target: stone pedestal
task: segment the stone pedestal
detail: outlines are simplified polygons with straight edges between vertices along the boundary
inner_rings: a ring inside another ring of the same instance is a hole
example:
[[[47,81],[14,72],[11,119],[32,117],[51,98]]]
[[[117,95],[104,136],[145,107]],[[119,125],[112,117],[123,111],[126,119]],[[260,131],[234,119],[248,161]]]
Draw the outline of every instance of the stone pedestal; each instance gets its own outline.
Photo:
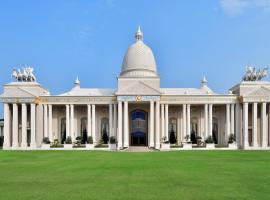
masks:
[[[183,149],[186,150],[191,150],[192,148],[192,144],[190,143],[184,143],[183,145]]]
[[[207,149],[215,149],[215,144],[213,143],[207,143],[206,146]]]
[[[170,149],[170,144],[168,143],[162,143],[161,146],[161,151],[169,151]]]

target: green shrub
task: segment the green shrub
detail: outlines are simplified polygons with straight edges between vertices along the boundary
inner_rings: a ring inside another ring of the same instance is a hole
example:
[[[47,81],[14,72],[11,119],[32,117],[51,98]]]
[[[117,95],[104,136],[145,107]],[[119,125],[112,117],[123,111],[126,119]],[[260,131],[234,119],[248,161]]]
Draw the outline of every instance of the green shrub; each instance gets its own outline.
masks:
[[[230,134],[229,136],[228,143],[231,143],[229,144],[234,143],[235,139],[235,135],[234,134]]]
[[[92,136],[88,136],[87,141],[88,144],[93,144],[93,137]]]
[[[165,136],[163,137],[162,138],[162,143],[167,144],[171,143],[168,141],[166,136]]]
[[[185,138],[185,139],[187,143],[190,137],[190,135],[186,135]]]
[[[51,143],[48,137],[44,137],[43,139],[43,143],[46,144],[50,144]]]
[[[206,141],[204,142],[209,144],[214,142],[212,136],[208,136],[206,140],[204,140]]]
[[[115,136],[111,136],[109,139],[109,143],[112,144],[116,144],[116,140]]]
[[[72,144],[72,140],[71,136],[68,136],[65,142],[67,144]]]
[[[99,144],[102,145],[104,144],[104,141],[102,137],[99,141]]]

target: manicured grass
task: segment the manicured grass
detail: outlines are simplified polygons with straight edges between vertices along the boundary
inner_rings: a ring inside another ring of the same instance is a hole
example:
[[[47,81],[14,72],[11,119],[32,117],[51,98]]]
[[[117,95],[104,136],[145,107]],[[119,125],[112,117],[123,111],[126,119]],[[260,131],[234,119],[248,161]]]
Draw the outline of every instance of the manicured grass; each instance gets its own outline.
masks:
[[[30,152],[14,151],[0,151],[0,199],[6,200],[9,199],[62,199],[66,200],[71,199],[75,200],[84,199],[106,199],[115,200],[113,199],[141,200],[145,199],[166,200],[176,199],[183,200],[190,200],[235,199],[239,200],[244,199],[257,199],[261,200],[265,199],[270,200],[270,152],[262,151],[202,151],[134,153],[120,152],[63,151],[36,151]]]

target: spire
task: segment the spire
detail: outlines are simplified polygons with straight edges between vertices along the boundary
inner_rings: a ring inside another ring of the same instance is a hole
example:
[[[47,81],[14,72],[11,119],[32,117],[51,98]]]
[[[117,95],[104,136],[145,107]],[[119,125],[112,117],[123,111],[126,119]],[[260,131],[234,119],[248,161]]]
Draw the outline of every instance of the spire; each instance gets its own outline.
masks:
[[[74,83],[75,87],[80,87],[80,82],[78,76],[77,77]]]
[[[143,39],[143,33],[141,31],[140,26],[139,24],[136,34],[135,32],[135,37],[136,41],[142,41]]]
[[[207,80],[205,76],[204,76],[201,82],[202,86],[203,87],[207,86],[208,81]]]

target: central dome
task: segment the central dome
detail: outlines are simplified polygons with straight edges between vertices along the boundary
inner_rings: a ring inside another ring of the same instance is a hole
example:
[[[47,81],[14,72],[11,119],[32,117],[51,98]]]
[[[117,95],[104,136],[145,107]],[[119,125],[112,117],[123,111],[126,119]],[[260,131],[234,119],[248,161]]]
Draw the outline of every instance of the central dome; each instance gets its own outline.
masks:
[[[155,77],[157,76],[155,59],[151,49],[146,45],[143,42],[143,34],[140,29],[140,26],[135,34],[136,42],[130,46],[125,55],[122,65],[122,70],[120,75],[126,77]]]

